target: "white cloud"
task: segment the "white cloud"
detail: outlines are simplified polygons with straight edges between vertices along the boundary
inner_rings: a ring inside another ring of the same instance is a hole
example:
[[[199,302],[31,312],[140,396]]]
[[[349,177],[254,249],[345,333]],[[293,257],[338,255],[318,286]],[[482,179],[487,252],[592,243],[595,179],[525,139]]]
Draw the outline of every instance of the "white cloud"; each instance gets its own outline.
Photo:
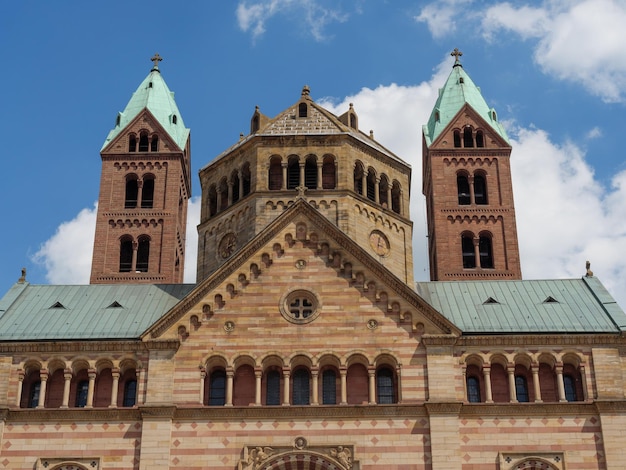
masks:
[[[239,28],[245,32],[251,31],[253,39],[256,39],[265,33],[267,22],[274,16],[294,13],[293,17],[304,21],[310,34],[318,41],[326,40],[325,29],[329,24],[336,22],[340,23],[347,20],[348,15],[336,6],[336,2],[328,2],[330,6],[325,6],[323,1],[315,0],[258,0],[256,1],[242,1],[237,5],[236,15]]]
[[[541,7],[532,8],[527,6],[515,7],[508,3],[499,3],[487,9],[482,24],[484,36],[490,40],[499,31],[510,31],[520,35],[523,39],[534,38],[539,39],[534,52],[534,59],[545,72],[562,80],[580,83],[591,93],[608,102],[624,101],[626,97],[623,91],[626,87],[626,55],[621,51],[626,40],[626,30],[623,26],[626,22],[626,5],[618,0],[583,0],[568,2],[553,0],[544,2]]]
[[[438,38],[442,38],[447,34],[456,30],[456,20],[459,16],[459,11],[464,11],[464,17],[467,10],[460,5],[471,3],[473,0],[443,0],[443,1],[425,5],[422,9],[419,15],[415,17],[415,21],[426,23],[433,37]]]

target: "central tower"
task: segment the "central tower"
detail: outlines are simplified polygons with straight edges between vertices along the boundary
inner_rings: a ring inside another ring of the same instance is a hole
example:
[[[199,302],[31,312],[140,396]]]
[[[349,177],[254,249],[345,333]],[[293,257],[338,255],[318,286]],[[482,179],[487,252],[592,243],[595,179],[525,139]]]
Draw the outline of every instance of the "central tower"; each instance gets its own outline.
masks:
[[[91,284],[140,283],[183,283],[187,204],[191,192],[190,174],[190,132],[185,126],[174,99],[174,93],[170,91],[162,77],[158,65],[161,60],[158,54],[152,58],[154,66],[135,92],[123,112],[118,113],[114,127],[109,133],[101,150],[102,167],[91,276]]]

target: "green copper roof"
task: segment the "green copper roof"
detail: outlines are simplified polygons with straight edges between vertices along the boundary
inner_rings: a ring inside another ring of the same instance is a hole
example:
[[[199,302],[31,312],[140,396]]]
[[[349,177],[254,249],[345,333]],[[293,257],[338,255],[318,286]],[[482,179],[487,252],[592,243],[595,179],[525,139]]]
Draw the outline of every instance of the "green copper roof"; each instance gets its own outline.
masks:
[[[0,301],[0,341],[71,340],[96,339],[136,339],[156,321],[193,289],[196,285],[186,284],[157,285],[33,285],[26,282],[15,284]]]
[[[109,133],[103,145],[102,150],[134,119],[145,109],[149,110],[159,123],[177,144],[180,149],[184,149],[189,135],[189,129],[185,128],[182,117],[174,99],[174,93],[170,91],[157,66],[155,65],[148,76],[142,82],[132,96],[123,112],[119,113],[116,121],[116,125]]]
[[[626,315],[596,277],[585,277],[581,279],[555,280],[423,282],[417,283],[417,291],[426,301],[461,329],[464,334],[557,333],[619,333],[626,330]]]
[[[488,106],[481,93],[480,88],[476,86],[457,60],[443,88],[439,90],[439,96],[429,119],[428,124],[423,127],[423,131],[426,138],[427,146],[431,144],[450,123],[465,104],[469,105],[474,111],[478,113],[495,132],[508,142],[508,137],[504,128],[497,120],[497,115],[494,109]]]

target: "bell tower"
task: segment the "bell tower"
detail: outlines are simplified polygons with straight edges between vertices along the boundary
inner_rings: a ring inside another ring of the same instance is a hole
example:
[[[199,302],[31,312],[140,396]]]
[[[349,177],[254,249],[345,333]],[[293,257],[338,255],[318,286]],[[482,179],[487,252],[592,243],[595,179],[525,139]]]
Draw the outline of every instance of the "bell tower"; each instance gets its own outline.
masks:
[[[185,126],[174,99],[174,93],[170,91],[162,77],[159,68],[160,57],[157,53],[151,60],[154,64],[149,74],[138,87],[123,112],[117,114],[114,128],[109,133],[101,149],[102,169],[90,284],[140,283],[183,283],[187,205],[191,190],[190,175],[190,131]]]
[[[479,89],[464,70],[460,62],[461,52],[456,48],[451,55],[455,57],[454,66],[443,88],[439,90],[439,96],[428,122],[423,128],[423,192],[426,197],[429,247],[430,276],[432,281],[508,279],[521,279],[521,274],[510,166],[511,145],[504,128],[498,121],[496,111],[488,107]]]

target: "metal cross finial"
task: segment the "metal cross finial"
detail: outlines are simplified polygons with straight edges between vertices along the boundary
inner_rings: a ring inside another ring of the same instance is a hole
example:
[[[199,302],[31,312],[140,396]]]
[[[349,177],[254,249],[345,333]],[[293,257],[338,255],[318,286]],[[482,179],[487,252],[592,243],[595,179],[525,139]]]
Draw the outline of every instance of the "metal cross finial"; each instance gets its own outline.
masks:
[[[149,60],[153,61],[155,70],[156,69],[158,69],[158,63],[163,60],[159,54],[157,53]]]
[[[455,64],[460,62],[459,58],[464,54],[456,48],[451,52],[451,56],[454,56],[455,58]]]

